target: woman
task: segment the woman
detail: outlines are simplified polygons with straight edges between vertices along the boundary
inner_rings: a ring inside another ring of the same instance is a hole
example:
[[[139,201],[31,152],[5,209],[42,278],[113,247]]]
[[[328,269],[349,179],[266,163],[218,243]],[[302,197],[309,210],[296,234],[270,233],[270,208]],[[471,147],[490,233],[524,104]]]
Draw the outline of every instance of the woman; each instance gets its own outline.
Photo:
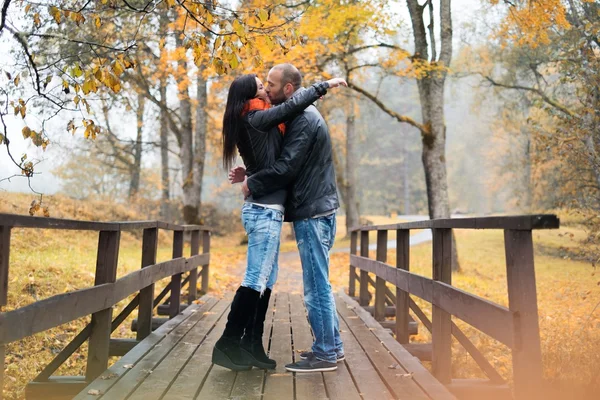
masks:
[[[243,281],[232,302],[225,330],[213,349],[212,363],[237,371],[250,369],[254,366],[265,369],[274,369],[277,363],[266,356],[262,343],[265,317],[272,289],[277,278],[279,241],[283,220],[286,191],[280,190],[260,198],[247,198],[242,209],[242,221],[248,237],[247,267]],[[347,84],[344,80],[338,78],[316,84],[304,90],[300,90],[292,97],[276,107],[269,107],[269,99],[262,83],[253,73],[237,77],[230,87],[223,122],[223,166],[229,171],[238,150],[246,167],[246,175],[250,175],[275,163],[281,151],[285,128],[284,121],[291,119],[325,94],[328,88]]]

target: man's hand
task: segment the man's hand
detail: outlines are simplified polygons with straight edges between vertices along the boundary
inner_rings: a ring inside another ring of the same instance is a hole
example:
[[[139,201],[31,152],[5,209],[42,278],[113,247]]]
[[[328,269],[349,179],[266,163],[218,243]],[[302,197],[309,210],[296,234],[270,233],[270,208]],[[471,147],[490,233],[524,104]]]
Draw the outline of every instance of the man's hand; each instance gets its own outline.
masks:
[[[230,183],[232,184],[239,183],[243,182],[246,176],[245,174],[246,172],[245,168],[241,166],[238,166],[233,168],[229,171],[228,178]]]
[[[242,192],[244,195],[244,199],[247,199],[251,194],[247,184],[247,177],[245,177],[242,184]]]
[[[334,78],[327,81],[327,84],[328,82],[330,88],[334,88],[339,86],[343,86],[347,87],[348,85],[346,81],[342,78]]]

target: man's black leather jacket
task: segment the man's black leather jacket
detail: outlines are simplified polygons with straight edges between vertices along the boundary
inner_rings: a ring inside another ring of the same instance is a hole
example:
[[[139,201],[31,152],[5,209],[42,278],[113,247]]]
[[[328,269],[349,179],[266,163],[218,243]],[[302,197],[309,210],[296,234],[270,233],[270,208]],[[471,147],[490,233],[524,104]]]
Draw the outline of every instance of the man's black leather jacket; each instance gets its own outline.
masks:
[[[327,126],[322,116],[314,106],[310,106],[291,121],[286,124],[286,131],[283,141],[283,148],[280,156],[274,164],[251,175],[248,179],[248,186],[253,197],[260,197],[277,190],[288,187],[288,198],[286,204],[286,221],[292,221],[310,218],[337,209],[339,205],[332,154],[332,145]],[[309,89],[300,89],[296,92],[292,98],[302,95]]]

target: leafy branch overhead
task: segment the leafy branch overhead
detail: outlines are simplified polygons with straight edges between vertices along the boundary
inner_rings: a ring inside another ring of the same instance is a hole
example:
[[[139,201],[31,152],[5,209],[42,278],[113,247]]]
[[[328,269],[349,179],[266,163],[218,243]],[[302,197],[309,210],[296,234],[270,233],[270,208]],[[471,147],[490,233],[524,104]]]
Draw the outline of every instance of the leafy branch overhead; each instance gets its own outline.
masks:
[[[3,98],[0,114],[3,130],[0,134],[0,142],[8,147],[13,136],[8,130],[5,118],[10,114],[20,117],[25,125],[23,136],[36,146],[47,148],[52,134],[45,128],[45,122],[63,111],[79,117],[68,118],[67,131],[75,134],[80,127],[86,138],[94,138],[102,131],[94,114],[92,104],[107,93],[120,93],[136,70],[144,71],[148,62],[143,54],[155,53],[164,47],[172,34],[178,35],[183,46],[172,53],[184,55],[190,52],[196,65],[218,74],[226,74],[240,66],[242,58],[251,60],[256,67],[262,65],[262,56],[256,44],[263,37],[275,47],[286,51],[301,41],[295,30],[288,26],[290,20],[302,14],[303,7],[299,7],[284,20],[273,21],[271,15],[280,5],[267,2],[253,9],[235,10],[212,1],[192,2],[182,0],[150,1],[89,0],[45,1],[41,2],[4,0],[0,18],[0,34],[11,43],[17,62],[14,67],[3,71],[0,80],[0,94]],[[51,116],[41,122],[27,118],[27,110],[35,105]],[[158,30],[160,17],[169,16],[168,33]]]

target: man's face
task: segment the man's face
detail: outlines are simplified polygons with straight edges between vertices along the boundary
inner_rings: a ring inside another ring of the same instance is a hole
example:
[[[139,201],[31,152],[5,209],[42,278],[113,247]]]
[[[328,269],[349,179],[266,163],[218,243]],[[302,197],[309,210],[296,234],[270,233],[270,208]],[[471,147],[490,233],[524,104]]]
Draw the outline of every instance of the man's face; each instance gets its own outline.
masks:
[[[267,85],[265,90],[272,104],[280,104],[284,102],[290,97],[293,92],[292,84],[288,83],[284,85],[282,81],[283,73],[280,69],[270,69],[267,79]]]

